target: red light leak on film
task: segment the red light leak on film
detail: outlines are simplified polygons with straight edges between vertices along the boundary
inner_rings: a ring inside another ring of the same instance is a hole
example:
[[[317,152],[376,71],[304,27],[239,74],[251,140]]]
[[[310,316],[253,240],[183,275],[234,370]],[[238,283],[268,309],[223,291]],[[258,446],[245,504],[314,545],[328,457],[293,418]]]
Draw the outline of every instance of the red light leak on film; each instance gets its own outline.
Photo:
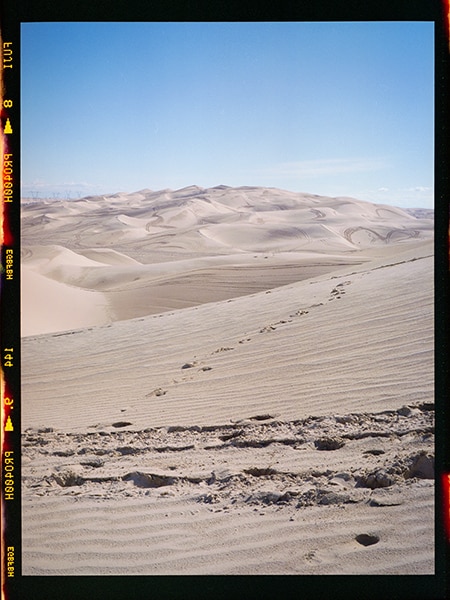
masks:
[[[444,525],[447,542],[450,543],[450,473],[443,473],[442,476],[443,500],[443,509]]]
[[[7,208],[5,204],[3,206],[3,238],[2,236],[4,246],[10,246],[13,244],[14,240],[13,236],[11,232],[9,212],[11,212]]]
[[[449,36],[450,28],[450,1],[448,0],[444,0],[444,10],[446,10],[446,15],[447,19],[446,22],[447,40],[449,43],[449,50],[450,48],[450,34]]]

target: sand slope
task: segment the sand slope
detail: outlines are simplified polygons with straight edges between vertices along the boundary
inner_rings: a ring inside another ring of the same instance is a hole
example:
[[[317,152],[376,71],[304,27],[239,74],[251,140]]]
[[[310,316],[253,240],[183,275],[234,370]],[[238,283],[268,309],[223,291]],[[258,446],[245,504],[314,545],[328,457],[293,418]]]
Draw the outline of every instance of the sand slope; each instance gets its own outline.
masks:
[[[24,269],[33,277],[107,302],[110,321],[76,325],[22,339],[22,373],[24,574],[303,574],[348,573],[421,574],[434,572],[434,497],[433,268],[432,222],[395,209],[376,207],[359,202],[245,188],[235,190],[221,186],[211,191],[193,187],[178,192],[142,193],[111,198],[101,211],[101,199],[80,200],[80,208],[47,206],[47,227],[53,227],[52,246],[45,246],[41,223],[24,229]],[[314,205],[334,232],[311,235],[305,219],[294,226],[310,233],[308,248],[302,249],[306,237],[285,235],[292,214],[281,228],[284,211],[311,210]],[[155,203],[163,232],[146,235],[147,204]],[[132,284],[137,276],[154,306],[161,288],[168,292],[158,298],[166,312],[144,312],[146,294]],[[265,219],[252,239],[250,229],[243,242],[230,226],[245,227],[258,218]],[[98,211],[98,217],[70,231],[69,219],[83,213]],[[260,253],[256,249],[269,229],[279,251]],[[96,248],[92,230],[102,223],[111,243]],[[207,237],[198,232],[201,209],[205,219],[214,219]],[[107,225],[115,210],[126,216],[116,229]],[[230,280],[232,297],[218,298],[214,294]],[[164,251],[153,241],[168,235],[169,227],[175,230]],[[190,306],[167,306],[168,300],[183,299],[184,290]],[[119,235],[125,226],[133,228],[135,243]],[[39,209],[29,206],[23,218],[36,220]],[[365,219],[376,234],[368,236],[358,223]],[[141,315],[133,318],[132,298],[141,306]],[[410,228],[414,235],[388,234]],[[113,293],[122,293],[120,303],[111,301]]]

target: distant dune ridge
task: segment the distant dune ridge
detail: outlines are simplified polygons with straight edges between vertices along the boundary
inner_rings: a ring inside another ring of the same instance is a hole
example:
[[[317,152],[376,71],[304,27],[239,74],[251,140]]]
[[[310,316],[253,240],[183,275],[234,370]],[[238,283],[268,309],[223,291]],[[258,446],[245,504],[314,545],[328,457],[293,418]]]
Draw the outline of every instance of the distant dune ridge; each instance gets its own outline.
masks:
[[[142,192],[68,201],[52,200],[24,203],[22,207],[23,246],[22,257],[23,312],[22,333],[28,335],[74,327],[102,324],[239,296],[307,278],[341,265],[362,263],[371,258],[374,250],[387,251],[390,246],[430,240],[433,234],[432,218],[418,218],[402,209],[345,198],[331,198],[265,188],[219,186],[207,189],[192,186],[178,191]],[[66,325],[55,316],[60,312],[59,296],[64,297]]]
[[[408,210],[346,198],[332,198],[261,187],[220,187],[206,189],[194,186],[180,190],[144,191],[68,201],[42,200],[22,203],[22,296],[23,566],[25,574],[422,574],[434,572],[434,456],[433,211]]]

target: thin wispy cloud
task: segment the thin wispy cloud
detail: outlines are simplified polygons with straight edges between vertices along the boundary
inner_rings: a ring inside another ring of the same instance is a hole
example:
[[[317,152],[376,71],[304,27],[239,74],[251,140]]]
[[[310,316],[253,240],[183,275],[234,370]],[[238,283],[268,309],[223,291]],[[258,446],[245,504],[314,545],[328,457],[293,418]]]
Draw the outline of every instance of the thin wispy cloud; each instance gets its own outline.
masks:
[[[356,192],[355,197],[375,203],[386,203],[401,207],[433,207],[433,196],[434,192],[433,187],[427,186],[418,186],[403,188],[382,186],[375,188],[362,188]]]
[[[415,186],[417,187],[412,187],[407,189],[406,191],[411,192],[426,193],[431,191],[432,189],[431,187],[421,186]]]

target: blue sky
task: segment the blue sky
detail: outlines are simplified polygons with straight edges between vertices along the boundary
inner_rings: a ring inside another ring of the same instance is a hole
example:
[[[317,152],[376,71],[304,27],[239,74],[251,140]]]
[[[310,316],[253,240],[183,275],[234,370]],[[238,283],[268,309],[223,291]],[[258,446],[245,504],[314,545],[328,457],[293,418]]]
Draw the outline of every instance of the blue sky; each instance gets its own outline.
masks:
[[[215,23],[22,23],[21,62],[22,194],[27,196],[73,198],[93,194],[181,188],[193,184],[207,187],[218,185],[259,185],[333,196],[347,196],[400,206],[433,207],[434,135],[434,26],[432,22]]]

